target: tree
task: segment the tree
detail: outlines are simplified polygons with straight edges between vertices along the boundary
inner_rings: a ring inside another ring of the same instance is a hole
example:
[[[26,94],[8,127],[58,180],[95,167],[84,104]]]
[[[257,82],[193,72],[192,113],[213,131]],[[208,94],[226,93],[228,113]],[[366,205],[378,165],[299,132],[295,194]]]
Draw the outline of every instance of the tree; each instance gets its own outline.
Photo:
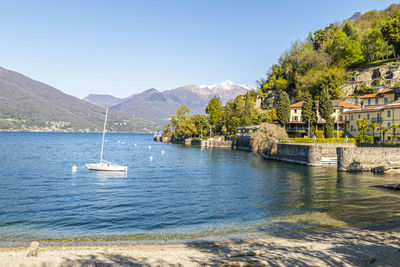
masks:
[[[400,15],[396,13],[396,16],[391,19],[382,27],[381,32],[384,38],[389,44],[393,46],[396,54],[400,56]]]
[[[384,56],[385,52],[385,50],[387,47],[386,43],[384,40],[382,33],[379,29],[373,28],[375,29],[370,29],[364,37],[362,41],[362,45],[364,57],[368,60],[366,61],[370,62],[376,60]]]
[[[241,126],[247,126],[251,125],[252,121],[252,110],[251,97],[249,93],[246,93],[244,110],[242,114],[240,122]]]
[[[393,131],[393,138],[392,142],[394,142],[395,141],[396,131],[397,128],[400,128],[400,124],[392,124],[391,127]]]
[[[332,117],[331,116],[334,111],[334,108],[329,95],[328,88],[324,87],[321,93],[321,94],[319,102],[319,113],[324,120],[328,123],[332,123],[333,125],[333,119],[331,122]],[[333,127],[325,127],[324,130],[324,136],[328,138],[333,137]]]
[[[277,117],[278,121],[280,124],[285,125],[289,123],[290,117],[290,102],[288,94],[287,95],[286,91],[281,91],[278,97],[278,100],[276,106]]]
[[[382,131],[383,137],[383,143],[385,143],[385,133],[390,129],[387,127],[380,127],[380,131]]]
[[[369,123],[366,119],[358,119],[357,123],[361,133],[361,137],[363,141],[364,139],[364,133],[366,128],[368,127]]]
[[[192,117],[192,121],[195,126],[198,136],[201,137],[201,132],[203,135],[204,136],[208,136],[209,132],[209,127],[210,125],[208,120],[207,119],[206,115],[193,115]]]
[[[372,128],[372,135],[374,139],[374,143],[375,141],[375,134],[374,136],[375,130],[380,128],[380,124],[375,122],[376,123],[371,123],[370,122],[369,127]]]
[[[307,129],[309,127],[309,123],[311,126],[311,122],[313,114],[314,104],[311,95],[308,91],[306,91],[303,98],[303,103],[301,113],[301,120],[307,125]],[[310,130],[309,128],[307,132],[307,133],[311,131]]]
[[[206,108],[206,112],[209,116],[209,121],[211,126],[214,133],[219,133],[221,129],[223,121],[222,122],[224,109],[219,97],[214,96],[209,102]]]
[[[171,121],[171,126],[173,126],[175,134],[178,136],[187,137],[191,137],[195,135],[197,135],[197,130],[191,118],[188,113],[189,113],[191,109],[185,105],[182,106],[177,110],[176,115],[173,115]]]

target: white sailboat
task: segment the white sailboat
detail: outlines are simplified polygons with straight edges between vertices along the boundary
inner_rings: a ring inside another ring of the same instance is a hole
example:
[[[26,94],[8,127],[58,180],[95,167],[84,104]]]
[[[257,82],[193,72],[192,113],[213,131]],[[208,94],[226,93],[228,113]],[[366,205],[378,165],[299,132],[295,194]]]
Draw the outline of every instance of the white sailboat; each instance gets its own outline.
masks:
[[[88,169],[88,170],[99,171],[122,171],[126,172],[127,170],[127,166],[123,166],[103,160],[103,154],[104,142],[106,127],[107,118],[108,114],[108,109],[107,107],[105,118],[103,132],[102,139],[102,143],[100,157],[100,162],[98,163],[89,164],[85,164]]]

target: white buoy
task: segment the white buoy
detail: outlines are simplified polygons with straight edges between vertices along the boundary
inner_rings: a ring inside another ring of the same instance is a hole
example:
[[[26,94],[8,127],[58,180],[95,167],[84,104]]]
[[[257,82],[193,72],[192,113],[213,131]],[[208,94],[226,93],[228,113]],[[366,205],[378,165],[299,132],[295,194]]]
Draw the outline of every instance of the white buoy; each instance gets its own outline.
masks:
[[[151,146],[148,146],[149,149],[151,149]]]
[[[134,146],[137,146],[137,144],[134,144]]]
[[[151,162],[153,159],[153,157],[151,156],[149,158]]]
[[[122,142],[122,144],[125,144],[125,142]]]
[[[164,154],[164,151],[162,149],[161,154]]]
[[[72,166],[71,170],[74,172],[78,171],[77,170],[77,166],[75,165],[73,166]]]
[[[118,143],[122,143],[119,141],[118,139]]]

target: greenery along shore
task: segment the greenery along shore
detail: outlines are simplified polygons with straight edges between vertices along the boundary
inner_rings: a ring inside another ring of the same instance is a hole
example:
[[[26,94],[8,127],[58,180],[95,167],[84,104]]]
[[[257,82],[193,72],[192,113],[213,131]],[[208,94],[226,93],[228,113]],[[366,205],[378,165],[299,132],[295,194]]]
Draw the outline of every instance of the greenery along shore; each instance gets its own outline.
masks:
[[[373,10],[362,14],[358,12],[348,19],[340,23],[333,23],[308,35],[303,41],[296,41],[280,57],[278,63],[273,65],[267,73],[265,78],[261,78],[258,82],[259,88],[254,91],[241,95],[223,105],[217,96],[211,99],[205,111],[208,115],[200,115],[188,116],[190,109],[185,106],[178,110],[177,115],[173,116],[171,122],[164,130],[164,134],[171,135],[196,137],[209,135],[210,129],[214,135],[233,136],[237,127],[258,124],[265,122],[287,124],[290,117],[290,102],[305,101],[302,110],[302,121],[310,121],[310,134],[314,135],[316,131],[317,111],[313,104],[317,99],[320,103],[318,111],[322,118],[326,120],[326,126],[324,130],[324,137],[333,137],[333,121],[331,117],[333,110],[330,100],[336,100],[343,99],[351,94],[355,96],[375,92],[384,85],[384,80],[378,77],[369,85],[362,85],[350,92],[343,89],[353,78],[352,73],[372,66],[377,66],[393,61],[397,61],[400,54],[400,4],[393,4],[383,10]]]

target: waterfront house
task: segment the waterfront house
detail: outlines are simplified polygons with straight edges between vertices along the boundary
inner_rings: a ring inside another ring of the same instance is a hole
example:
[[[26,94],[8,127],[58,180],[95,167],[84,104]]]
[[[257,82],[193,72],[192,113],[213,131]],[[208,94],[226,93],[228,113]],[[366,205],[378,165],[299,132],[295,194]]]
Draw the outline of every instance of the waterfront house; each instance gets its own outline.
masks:
[[[302,137],[307,135],[307,122],[303,122],[301,118],[302,107],[303,105],[303,101],[295,103],[290,106],[290,123],[286,126],[286,130],[289,135],[293,137]],[[331,100],[334,107],[334,112],[331,116],[334,118],[335,126],[335,130],[339,129],[344,131],[346,122],[344,117],[340,114],[348,110],[361,108],[359,106],[351,103],[338,100]],[[326,122],[319,114],[318,109],[319,105],[319,101],[314,101],[314,106],[317,110],[317,114],[318,118],[317,123],[318,130],[323,130]]]
[[[395,100],[395,90],[393,89],[382,89],[377,93],[371,94],[367,94],[365,95],[360,97],[362,107],[380,106],[387,105]]]
[[[379,128],[385,127],[389,129],[385,136],[385,141],[391,141],[394,137],[395,141],[399,141],[399,135],[397,132],[395,137],[393,136],[393,130],[391,129],[392,125],[396,124],[400,124],[400,100],[398,100],[393,102],[386,105],[378,106],[367,107],[358,109],[349,110],[341,114],[347,121],[346,129],[349,134],[353,136],[360,135],[360,130],[357,123],[359,119],[366,119],[370,123],[377,123],[379,126]],[[365,135],[374,135],[374,139],[382,139],[383,137],[382,132],[377,129],[372,129],[372,127],[368,127],[365,131]]]

